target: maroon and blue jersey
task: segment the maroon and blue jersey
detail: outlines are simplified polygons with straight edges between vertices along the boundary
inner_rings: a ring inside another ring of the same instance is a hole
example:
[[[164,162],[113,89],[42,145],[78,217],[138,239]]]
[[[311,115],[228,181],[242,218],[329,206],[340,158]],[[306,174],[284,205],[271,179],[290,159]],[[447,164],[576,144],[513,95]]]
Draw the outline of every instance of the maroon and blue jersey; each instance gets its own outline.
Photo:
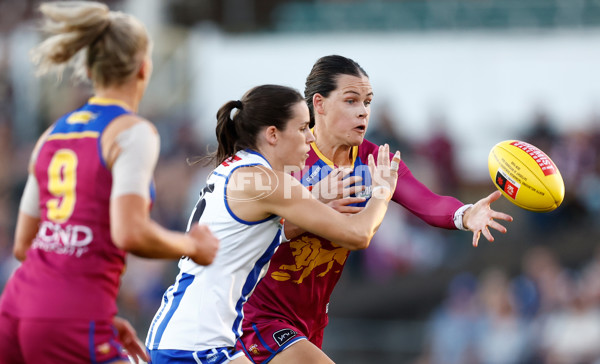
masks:
[[[316,234],[305,232],[280,246],[273,256],[267,274],[260,282],[244,307],[244,330],[253,333],[252,324],[265,322],[271,320],[281,320],[289,323],[296,328],[314,344],[321,348],[324,329],[328,322],[328,304],[333,290],[340,277],[350,251]],[[449,229],[456,229],[453,220],[454,212],[464,204],[453,197],[436,195],[414,177],[404,162],[400,162],[397,186],[392,199],[431,225]],[[351,148],[353,171],[350,176],[357,175],[363,177],[362,183],[366,188],[358,196],[371,197],[371,178],[368,166],[368,155],[372,153],[377,161],[378,146],[364,139],[360,146]],[[304,170],[300,178],[301,183],[309,188],[328,175],[336,166],[319,151],[313,142]]]
[[[116,300],[120,279],[125,263],[125,252],[116,247],[110,235],[110,219],[109,212],[112,183],[112,175],[103,158],[100,143],[103,131],[115,118],[131,112],[117,101],[93,97],[83,107],[64,116],[57,121],[41,146],[35,160],[34,173],[39,185],[40,224],[38,232],[23,263],[15,272],[6,285],[0,304],[0,310],[21,318],[49,318],[102,319],[111,318],[117,313]]]

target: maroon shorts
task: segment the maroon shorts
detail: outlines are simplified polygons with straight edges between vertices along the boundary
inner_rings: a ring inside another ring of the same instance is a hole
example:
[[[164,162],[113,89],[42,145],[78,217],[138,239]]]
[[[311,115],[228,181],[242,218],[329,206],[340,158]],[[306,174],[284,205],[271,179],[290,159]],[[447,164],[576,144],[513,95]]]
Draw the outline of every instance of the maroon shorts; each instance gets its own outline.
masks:
[[[13,364],[26,363],[106,363],[121,360],[129,360],[118,340],[116,331],[109,320],[103,321],[44,319],[19,319],[1,312],[0,317],[0,363],[8,363]]]
[[[299,330],[287,322],[275,320],[258,323],[253,323],[250,325],[244,325],[242,337],[237,341],[237,350],[243,350],[246,355],[253,363],[260,364],[267,364],[275,355],[299,340],[307,339]]]

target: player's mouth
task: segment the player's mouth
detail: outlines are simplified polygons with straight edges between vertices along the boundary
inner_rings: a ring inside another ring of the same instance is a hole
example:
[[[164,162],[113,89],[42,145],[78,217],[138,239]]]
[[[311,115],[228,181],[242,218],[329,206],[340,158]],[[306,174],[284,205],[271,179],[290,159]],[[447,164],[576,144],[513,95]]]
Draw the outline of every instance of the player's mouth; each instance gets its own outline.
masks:
[[[309,154],[310,148],[308,148],[304,154],[304,160],[308,159],[309,158]]]
[[[363,133],[363,135],[366,131],[366,125],[360,125],[356,127],[353,129],[359,132],[359,133]]]

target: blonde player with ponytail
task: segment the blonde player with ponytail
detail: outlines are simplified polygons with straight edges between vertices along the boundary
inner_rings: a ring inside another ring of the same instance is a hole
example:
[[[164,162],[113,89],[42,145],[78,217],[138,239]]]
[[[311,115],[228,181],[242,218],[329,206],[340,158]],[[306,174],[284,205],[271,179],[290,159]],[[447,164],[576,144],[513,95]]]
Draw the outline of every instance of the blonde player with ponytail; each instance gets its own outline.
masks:
[[[39,75],[55,73],[60,77],[66,67],[72,67],[75,77],[91,80],[95,95],[82,107],[63,116],[47,129],[37,143],[31,157],[28,180],[21,201],[15,235],[14,254],[22,263],[7,283],[0,299],[0,363],[129,363],[128,354],[134,359],[149,359],[129,322],[115,317],[117,310],[116,299],[127,252],[150,258],[178,258],[185,255],[201,266],[210,264],[215,257],[219,242],[206,226],[194,224],[187,234],[166,230],[150,219],[149,210],[154,193],[152,177],[159,153],[159,137],[153,125],[136,113],[152,73],[151,43],[144,25],[130,15],[112,11],[104,4],[80,1],[43,3],[40,8],[45,20],[43,29],[52,35],[32,51]]]

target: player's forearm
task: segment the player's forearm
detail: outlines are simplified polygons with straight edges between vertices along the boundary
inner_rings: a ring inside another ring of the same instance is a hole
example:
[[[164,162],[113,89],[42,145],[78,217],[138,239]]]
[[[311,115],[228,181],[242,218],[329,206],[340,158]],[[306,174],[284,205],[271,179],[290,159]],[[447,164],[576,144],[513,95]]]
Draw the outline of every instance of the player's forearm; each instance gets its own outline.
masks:
[[[13,254],[17,260],[24,261],[28,250],[37,234],[40,219],[29,215],[21,211],[19,213],[15,234],[15,244],[13,248]]]
[[[376,198],[374,197],[369,200],[364,210],[359,213],[351,215],[345,215],[347,225],[354,227],[351,234],[359,238],[350,244],[339,244],[350,250],[357,250],[366,249],[369,245],[373,237],[383,220],[389,204],[389,200],[386,198]]]
[[[403,206],[415,215],[427,223],[432,226],[448,229],[456,229],[453,219],[455,211],[464,204],[454,197],[437,195],[426,186],[415,178],[409,171],[400,176],[392,199]]]
[[[168,230],[162,227],[156,222],[149,220],[143,232],[137,236],[133,236],[126,244],[126,251],[141,257],[148,258],[178,259],[183,256],[191,255],[193,251],[193,240],[185,234]]]
[[[150,218],[146,200],[138,195],[130,194],[111,200],[111,212],[110,216],[111,236],[116,246],[121,249],[139,256],[149,258],[156,258],[175,259],[190,253],[191,238],[182,233],[167,230]]]

